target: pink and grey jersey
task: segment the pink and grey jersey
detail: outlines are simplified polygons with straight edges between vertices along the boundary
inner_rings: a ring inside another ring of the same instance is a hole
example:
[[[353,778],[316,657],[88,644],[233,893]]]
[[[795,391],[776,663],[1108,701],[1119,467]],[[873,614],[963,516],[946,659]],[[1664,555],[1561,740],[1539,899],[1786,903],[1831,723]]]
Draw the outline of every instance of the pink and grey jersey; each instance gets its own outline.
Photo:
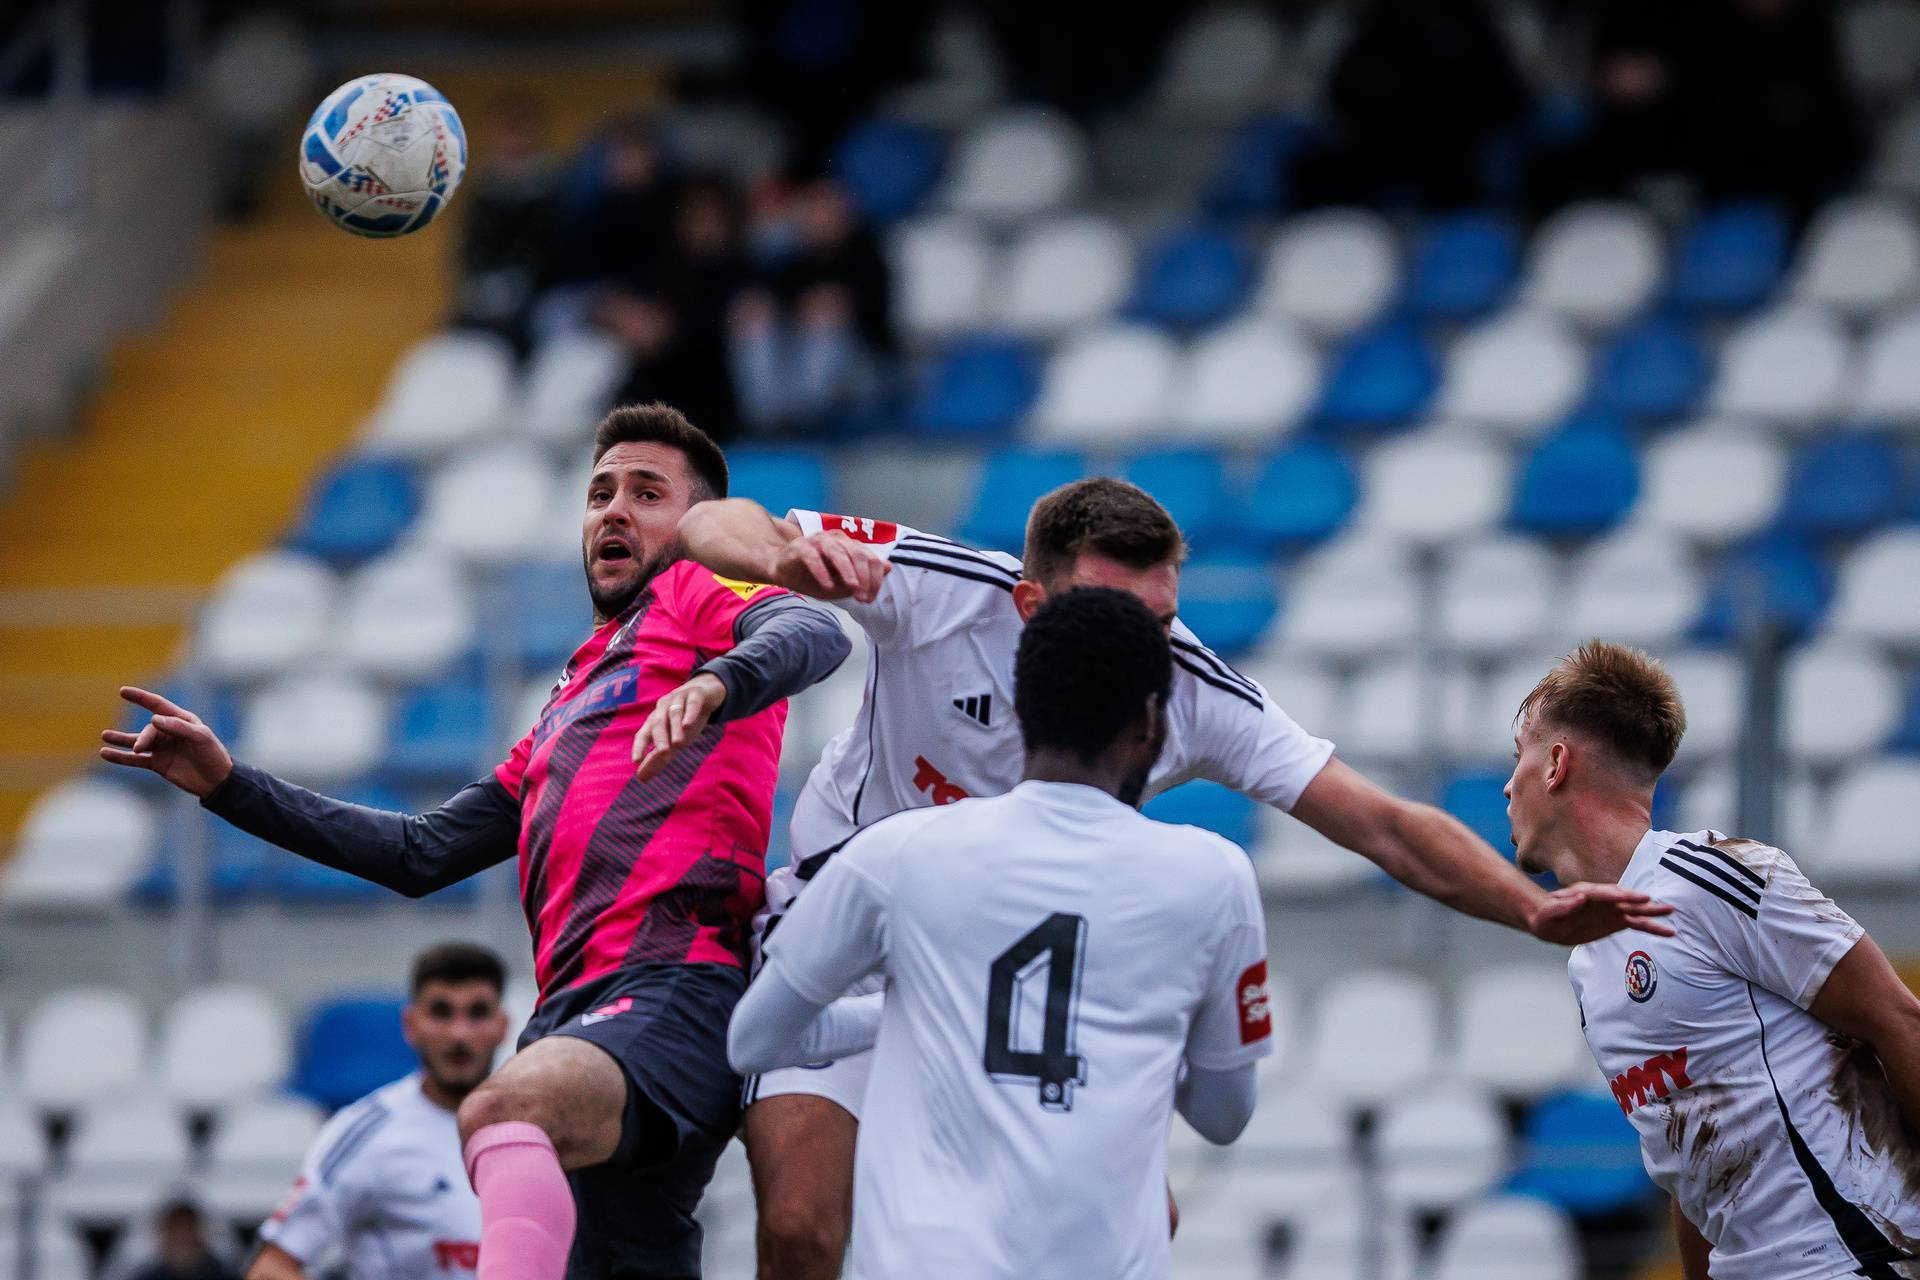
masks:
[[[786,707],[782,701],[743,718],[707,726],[658,777],[640,781],[631,756],[634,738],[659,699],[686,681],[695,670],[733,645],[735,621],[754,602],[782,589],[725,579],[687,560],[660,573],[621,615],[602,624],[573,655],[537,723],[494,773],[520,807],[519,880],[542,995],[632,964],[651,962],[743,963],[745,927],[763,898],[764,864]]]

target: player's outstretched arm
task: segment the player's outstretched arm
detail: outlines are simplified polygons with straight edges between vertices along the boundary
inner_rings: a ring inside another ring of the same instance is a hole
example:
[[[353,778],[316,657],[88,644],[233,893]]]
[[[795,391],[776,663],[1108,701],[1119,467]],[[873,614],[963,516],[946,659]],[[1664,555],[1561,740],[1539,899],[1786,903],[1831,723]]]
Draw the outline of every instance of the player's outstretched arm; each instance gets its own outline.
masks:
[[[1872,1047],[1879,1059],[1909,1132],[1920,1139],[1920,1000],[1909,990],[1872,938],[1864,934],[1835,965],[1808,1010],[1827,1025]]]
[[[1202,1137],[1218,1146],[1232,1143],[1244,1130],[1252,1115],[1257,1096],[1256,1067],[1251,1063],[1222,1070],[1195,1067],[1189,1063],[1184,1076],[1176,1086],[1175,1103],[1177,1110]]]
[[[677,531],[688,556],[715,572],[744,581],[772,583],[802,594],[825,600],[852,599],[871,604],[890,566],[837,529],[807,535],[793,522],[772,516],[762,505],[743,497],[698,502],[682,517]]]
[[[1672,1204],[1672,1224],[1681,1260],[1684,1280],[1710,1280],[1708,1267],[1712,1247],[1697,1228],[1682,1212],[1676,1199]]]
[[[200,799],[205,808],[243,830],[296,854],[413,897],[424,896],[516,855],[519,830],[517,802],[492,777],[467,786],[436,810],[420,815],[395,814],[326,797],[234,760],[217,736],[195,714],[148,690],[125,686],[120,696],[151,713],[149,724],[136,733],[105,729],[99,756],[111,764],[151,771]]]
[[[306,1272],[300,1262],[285,1250],[272,1243],[264,1243],[248,1266],[244,1280],[307,1280]]]
[[[1561,945],[1578,945],[1627,928],[1670,937],[1674,930],[1659,918],[1671,913],[1673,907],[1617,885],[1580,884],[1547,893],[1457,819],[1439,809],[1392,796],[1337,758],[1329,760],[1293,805],[1292,815],[1341,845],[1368,858],[1401,883],[1463,913],[1491,920]]]
[[[837,999],[825,1005],[814,1003],[795,990],[776,963],[770,963],[755,979],[733,1013],[728,1035],[728,1056],[734,1071],[745,1074],[834,1060],[871,1049],[876,1043],[884,996],[878,992]]]

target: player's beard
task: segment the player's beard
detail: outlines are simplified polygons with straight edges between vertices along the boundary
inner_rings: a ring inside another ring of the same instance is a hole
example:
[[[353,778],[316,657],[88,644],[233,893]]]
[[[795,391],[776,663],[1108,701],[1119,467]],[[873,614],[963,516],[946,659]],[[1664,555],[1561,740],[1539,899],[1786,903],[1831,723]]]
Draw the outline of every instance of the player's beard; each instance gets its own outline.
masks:
[[[620,587],[613,589],[603,589],[594,577],[591,547],[583,547],[583,566],[596,615],[603,620],[610,620],[624,613],[658,574],[686,556],[679,539],[675,538],[656,556],[643,564],[637,574]]]

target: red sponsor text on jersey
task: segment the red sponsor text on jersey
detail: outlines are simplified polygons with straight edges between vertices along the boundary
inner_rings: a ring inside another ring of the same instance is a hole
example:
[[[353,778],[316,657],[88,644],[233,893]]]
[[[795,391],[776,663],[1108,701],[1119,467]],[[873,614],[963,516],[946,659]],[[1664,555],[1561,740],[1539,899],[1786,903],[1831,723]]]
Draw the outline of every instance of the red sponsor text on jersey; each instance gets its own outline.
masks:
[[[850,517],[833,514],[821,513],[822,531],[839,531],[855,541],[871,544],[888,544],[898,540],[899,532],[897,523],[862,517]]]
[[[1669,1053],[1657,1054],[1615,1077],[1611,1083],[1612,1092],[1624,1114],[1630,1115],[1634,1109],[1651,1100],[1664,1100],[1675,1090],[1691,1087],[1692,1083],[1686,1069],[1688,1049],[1683,1047]],[[1670,1088],[1663,1080],[1671,1082]]]
[[[929,793],[934,805],[947,805],[970,797],[970,793],[957,785],[949,782],[946,775],[921,755],[915,758],[916,772],[913,780],[916,790]]]
[[[477,1271],[480,1247],[477,1241],[434,1241],[432,1249],[437,1264],[442,1271]]]
[[[270,1216],[269,1222],[282,1223],[286,1221],[309,1183],[305,1174],[297,1177],[289,1191]]]
[[[1268,962],[1263,959],[1241,973],[1236,985],[1239,1016],[1240,1041],[1244,1046],[1269,1037],[1272,1029],[1271,1003],[1268,982]]]

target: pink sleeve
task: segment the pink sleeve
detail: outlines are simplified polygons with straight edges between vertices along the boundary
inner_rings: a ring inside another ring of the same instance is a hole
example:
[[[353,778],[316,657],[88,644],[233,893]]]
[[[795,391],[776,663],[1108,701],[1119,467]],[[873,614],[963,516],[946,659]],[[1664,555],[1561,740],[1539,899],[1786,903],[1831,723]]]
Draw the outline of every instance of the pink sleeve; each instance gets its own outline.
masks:
[[[724,577],[690,561],[684,561],[672,571],[664,593],[688,636],[699,649],[713,655],[731,649],[735,642],[734,627],[738,617],[749,608],[775,595],[789,594],[784,588],[766,584],[745,582]]]
[[[533,744],[534,731],[530,730],[513,747],[506,760],[496,767],[494,777],[516,800],[520,799],[521,787],[529,762]]]

